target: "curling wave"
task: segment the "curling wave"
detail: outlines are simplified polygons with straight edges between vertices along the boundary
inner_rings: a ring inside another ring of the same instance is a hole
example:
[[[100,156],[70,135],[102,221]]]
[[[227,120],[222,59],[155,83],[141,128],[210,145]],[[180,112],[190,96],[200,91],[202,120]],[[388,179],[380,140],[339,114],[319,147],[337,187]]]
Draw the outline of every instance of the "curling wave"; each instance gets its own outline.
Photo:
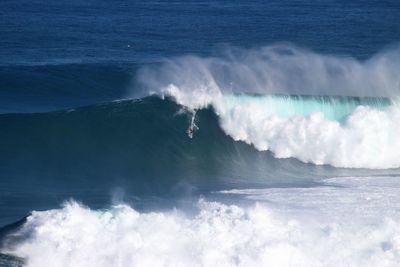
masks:
[[[243,141],[262,151],[269,150],[278,158],[296,158],[304,162],[316,164],[328,164],[336,167],[382,169],[400,167],[400,110],[397,97],[400,86],[399,59],[399,49],[378,54],[363,63],[355,59],[320,55],[290,46],[273,46],[257,50],[233,50],[220,58],[184,57],[169,61],[160,67],[143,69],[139,74],[139,79],[147,90],[173,97],[175,101],[193,111],[212,106],[219,118],[221,128],[236,141]]]

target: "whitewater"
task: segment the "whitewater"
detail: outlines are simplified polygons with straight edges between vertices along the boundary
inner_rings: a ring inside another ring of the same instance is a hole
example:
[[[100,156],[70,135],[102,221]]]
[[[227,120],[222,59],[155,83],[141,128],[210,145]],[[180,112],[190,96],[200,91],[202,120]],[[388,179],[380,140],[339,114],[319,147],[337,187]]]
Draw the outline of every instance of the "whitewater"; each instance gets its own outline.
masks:
[[[323,186],[308,188],[281,188],[230,190],[214,192],[211,200],[201,199],[195,202],[191,212],[175,209],[167,211],[139,212],[125,204],[116,205],[109,209],[92,210],[74,201],[65,202],[61,209],[36,212],[29,216],[20,230],[9,237],[5,253],[11,253],[27,259],[26,266],[56,266],[237,266],[397,266],[400,259],[399,207],[400,185],[398,180],[391,177],[342,177],[326,179]],[[235,197],[235,204],[223,203]]]

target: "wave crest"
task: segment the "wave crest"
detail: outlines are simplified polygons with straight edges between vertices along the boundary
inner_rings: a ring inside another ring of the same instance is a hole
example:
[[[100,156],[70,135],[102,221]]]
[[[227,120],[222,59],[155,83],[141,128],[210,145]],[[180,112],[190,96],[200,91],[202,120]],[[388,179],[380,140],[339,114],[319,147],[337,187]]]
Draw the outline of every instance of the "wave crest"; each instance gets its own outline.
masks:
[[[336,167],[381,169],[400,167],[400,112],[397,97],[400,86],[400,50],[396,49],[378,54],[366,61],[359,61],[355,59],[322,55],[290,46],[271,46],[256,50],[231,50],[219,58],[204,58],[189,56],[168,61],[159,67],[142,69],[139,73],[139,80],[151,91],[164,95],[172,96],[176,102],[193,110],[212,106],[219,117],[221,126],[226,133],[233,138],[253,145],[259,150],[271,150],[277,158],[293,157],[302,161],[317,164],[328,164]],[[258,97],[248,97],[249,93],[262,95]],[[308,100],[300,95],[310,95]],[[342,97],[351,95],[359,97]]]

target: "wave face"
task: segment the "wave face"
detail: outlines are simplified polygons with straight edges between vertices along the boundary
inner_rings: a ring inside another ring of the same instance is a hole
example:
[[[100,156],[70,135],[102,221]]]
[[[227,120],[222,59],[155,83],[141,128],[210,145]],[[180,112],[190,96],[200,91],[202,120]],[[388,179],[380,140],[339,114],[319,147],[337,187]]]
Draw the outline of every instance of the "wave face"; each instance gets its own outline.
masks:
[[[398,137],[400,133],[399,117],[400,113],[397,97],[400,86],[399,50],[394,50],[379,54],[363,62],[354,59],[320,55],[289,46],[272,46],[256,50],[233,50],[219,58],[184,57],[169,61],[159,68],[144,68],[139,74],[139,79],[148,90],[173,97],[176,102],[192,110],[200,109],[212,106],[219,118],[221,128],[236,141],[243,141],[262,151],[269,150],[278,158],[296,158],[304,162],[316,164],[328,164],[336,167],[355,168],[400,168],[400,141]]]
[[[193,139],[189,139],[186,132],[190,124],[192,114],[170,98],[149,97],[138,100],[118,101],[74,109],[54,112],[30,114],[0,114],[0,145],[3,153],[0,153],[0,174],[11,190],[26,194],[33,194],[35,188],[41,193],[36,197],[41,198],[43,187],[60,194],[90,201],[89,193],[82,191],[83,187],[94,186],[109,196],[110,188],[121,187],[130,195],[160,195],[171,193],[175,195],[182,191],[193,191],[206,192],[230,186],[241,186],[241,180],[245,182],[243,186],[248,186],[253,183],[272,184],[276,185],[310,183],[322,173],[333,175],[352,174],[351,170],[339,170],[327,167],[319,168],[302,163],[295,159],[277,160],[268,153],[254,149],[242,142],[236,142],[221,129],[218,117],[213,109],[209,108],[197,111],[194,122],[201,128],[194,133]],[[32,184],[32,179],[38,182]]]
[[[393,213],[393,208],[399,208],[399,180],[392,177],[344,177],[325,180],[325,186],[308,188],[274,188],[254,190],[234,190],[218,192],[222,196],[236,196],[236,204],[241,197],[253,201],[251,205],[229,204],[201,199],[192,213],[179,210],[148,212],[140,212],[125,204],[102,210],[93,210],[75,202],[68,202],[60,209],[32,213],[22,227],[9,238],[7,247],[2,251],[26,258],[26,266],[46,266],[50,260],[54,266],[213,266],[217,263],[221,266],[326,266],[397,266],[400,259],[399,227],[398,212]]]

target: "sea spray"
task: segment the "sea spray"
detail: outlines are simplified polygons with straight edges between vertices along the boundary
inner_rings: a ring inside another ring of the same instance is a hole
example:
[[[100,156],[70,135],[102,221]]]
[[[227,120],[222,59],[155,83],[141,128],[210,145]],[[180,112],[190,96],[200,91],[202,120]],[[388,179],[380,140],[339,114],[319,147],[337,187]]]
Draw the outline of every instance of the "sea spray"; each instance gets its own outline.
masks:
[[[174,85],[182,92],[193,97],[192,101],[208,100],[212,95],[236,93],[245,93],[324,96],[395,97],[399,96],[400,90],[400,48],[396,47],[378,53],[363,61],[347,56],[337,56],[320,54],[291,45],[271,45],[255,49],[242,49],[232,47],[212,57],[202,57],[190,55],[167,59],[161,64],[145,66],[140,69],[136,76],[137,83],[142,87],[142,94],[152,93],[160,93],[170,85]]]

